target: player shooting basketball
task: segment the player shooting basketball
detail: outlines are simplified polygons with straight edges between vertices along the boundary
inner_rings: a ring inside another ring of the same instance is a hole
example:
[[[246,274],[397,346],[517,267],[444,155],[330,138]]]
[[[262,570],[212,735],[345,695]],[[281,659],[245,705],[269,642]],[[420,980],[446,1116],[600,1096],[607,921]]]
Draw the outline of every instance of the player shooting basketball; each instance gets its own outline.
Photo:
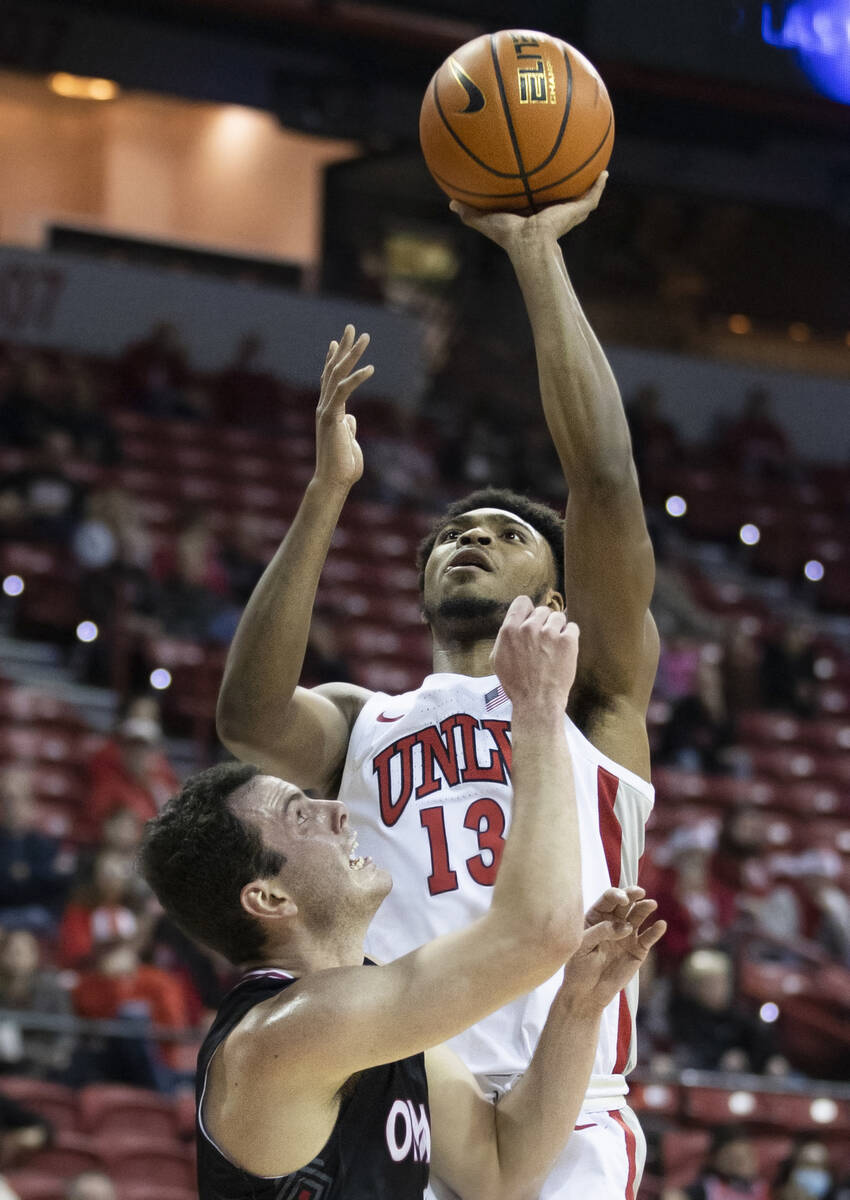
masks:
[[[655,905],[640,889],[606,891],[582,931],[580,859],[576,805],[563,716],[575,671],[578,631],[564,616],[520,596],[511,605],[496,641],[492,665],[513,705],[515,816],[488,912],[465,928],[438,938],[385,966],[363,965],[363,935],[393,882],[381,866],[356,854],[357,836],[340,801],[308,799],[298,787],[239,763],[216,767],[192,779],[146,829],[141,866],[164,906],[189,933],[224,953],[246,972],[226,998],[200,1052],[198,1075],[198,1179],[201,1200],[316,1198],[336,1200],[420,1200],[432,1161],[464,1200],[532,1200],[575,1123],[589,1075],[602,1012],[664,930],[663,922],[641,929]],[[460,1059],[437,1044],[549,977],[566,959],[568,966],[526,1077],[498,1107],[487,1101]]]
[[[657,663],[658,637],[649,609],[655,569],[617,383],[570,284],[558,240],[596,208],[606,181],[603,176],[583,198],[528,217],[457,209],[465,222],[496,241],[509,255],[525,300],[535,343],[544,414],[570,489],[564,524],[552,510],[504,492],[478,493],[453,505],[422,548],[423,609],[433,629],[435,671],[417,691],[393,698],[350,685],[297,688],[318,580],[345,497],[362,472],[362,458],[345,402],[372,369],[357,366],[368,342],[350,327],[328,352],[317,413],[317,468],[294,522],[245,610],[231,650],[219,702],[219,735],[236,754],[325,794],[338,794],[352,812],[365,850],[389,866],[397,885],[374,921],[367,944],[377,957],[394,957],[488,909],[511,809],[510,748],[511,706],[492,674],[489,657],[500,619],[515,596],[524,592],[555,612],[565,608],[582,629],[582,645],[565,725],[574,765],[585,904],[607,887],[635,885],[652,795],[645,716]],[[643,1136],[626,1102],[625,1075],[633,1064],[637,980],[606,1009],[579,1127],[540,1192],[544,1200],[564,1200],[584,1191],[596,1200],[634,1200],[643,1163]],[[469,1067],[495,1092],[510,1086],[526,1068],[558,986],[554,979],[473,1028],[453,1043]]]

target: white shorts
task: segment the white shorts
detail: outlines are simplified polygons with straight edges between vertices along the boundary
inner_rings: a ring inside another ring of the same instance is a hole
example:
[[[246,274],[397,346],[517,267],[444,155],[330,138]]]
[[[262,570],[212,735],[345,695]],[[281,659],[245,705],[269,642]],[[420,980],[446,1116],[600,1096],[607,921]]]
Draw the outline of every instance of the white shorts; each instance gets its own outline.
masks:
[[[582,1112],[574,1131],[540,1191],[539,1200],[579,1200],[583,1197],[590,1197],[594,1200],[636,1200],[646,1156],[645,1139],[636,1116],[629,1107],[606,1111]],[[455,1194],[438,1180],[434,1179],[426,1190],[424,1200],[456,1200]]]

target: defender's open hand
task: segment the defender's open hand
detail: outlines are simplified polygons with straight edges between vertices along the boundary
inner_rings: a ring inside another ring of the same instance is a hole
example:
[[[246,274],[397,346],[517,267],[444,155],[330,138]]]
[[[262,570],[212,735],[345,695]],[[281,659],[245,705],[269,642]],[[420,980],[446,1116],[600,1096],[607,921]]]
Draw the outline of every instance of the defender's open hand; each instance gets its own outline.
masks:
[[[374,368],[370,365],[355,369],[371,339],[366,332],[355,339],[355,328],[350,324],[345,327],[341,340],[330,343],[321,379],[321,388],[316,417],[316,477],[326,483],[348,489],[361,477],[363,469],[362,453],[356,438],[356,419],[346,411],[346,402],[355,389],[373,374]]]
[[[591,1006],[600,1012],[625,987],[645,960],[650,949],[666,932],[666,922],[661,921],[645,924],[657,907],[656,901],[646,898],[644,889],[635,886],[623,889],[610,887],[586,914],[585,931],[579,949],[566,964],[562,993],[572,1001]]]
[[[491,657],[491,661],[503,687],[515,705],[537,703],[564,711],[575,675],[579,633],[577,625],[568,621],[564,613],[544,607],[535,607],[528,596],[518,596],[510,606],[498,634]]]
[[[576,199],[549,206],[530,216],[525,216],[504,212],[482,212],[455,200],[450,203],[451,210],[457,214],[463,223],[481,233],[510,253],[514,249],[532,241],[558,239],[583,222],[598,206],[608,180],[608,172],[603,172],[588,191]]]

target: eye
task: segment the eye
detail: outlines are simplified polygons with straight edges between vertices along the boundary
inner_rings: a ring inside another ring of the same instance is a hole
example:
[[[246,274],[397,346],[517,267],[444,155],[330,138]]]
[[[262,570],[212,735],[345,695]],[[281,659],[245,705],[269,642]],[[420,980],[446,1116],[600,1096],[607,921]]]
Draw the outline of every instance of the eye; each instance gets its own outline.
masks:
[[[459,531],[455,529],[448,529],[443,531],[440,537],[441,542],[452,540],[459,536]]]
[[[524,534],[520,531],[515,529],[504,530],[503,537],[507,539],[515,539],[521,542],[525,542],[526,539]]]
[[[296,818],[299,825],[307,821],[307,815],[305,811],[302,807],[298,807],[296,811]]]

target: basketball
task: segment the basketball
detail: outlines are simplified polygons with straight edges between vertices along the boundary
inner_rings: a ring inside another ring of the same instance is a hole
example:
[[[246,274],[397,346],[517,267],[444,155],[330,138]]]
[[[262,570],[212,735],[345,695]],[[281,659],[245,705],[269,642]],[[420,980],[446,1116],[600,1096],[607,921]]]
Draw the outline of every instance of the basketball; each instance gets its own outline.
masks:
[[[505,30],[468,41],[446,59],[430,81],[420,112],[420,141],[427,166],[438,185],[449,196],[478,209],[528,213],[586,192],[609,163],[614,137],[613,111],[603,80],[590,62],[576,49],[560,39],[539,32]]]

